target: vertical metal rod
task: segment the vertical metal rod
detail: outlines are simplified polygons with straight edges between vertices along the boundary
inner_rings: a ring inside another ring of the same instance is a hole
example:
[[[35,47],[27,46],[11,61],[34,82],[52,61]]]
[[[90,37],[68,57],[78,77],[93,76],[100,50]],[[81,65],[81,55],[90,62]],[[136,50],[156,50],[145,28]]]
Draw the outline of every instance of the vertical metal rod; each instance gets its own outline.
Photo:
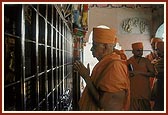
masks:
[[[47,21],[48,15],[47,17],[48,13],[48,5],[46,5],[46,12],[45,16],[46,14],[45,19],[45,92],[46,106],[46,110],[48,110],[48,95],[47,97],[48,93],[48,80],[47,71],[48,67],[47,62],[47,39],[48,35],[47,37],[48,30],[47,25]]]
[[[53,5],[51,6],[52,10],[51,15],[52,13],[52,17],[51,24],[52,22],[51,31],[51,73],[52,71],[51,76],[52,74],[51,79],[52,77],[51,81],[52,79],[52,85],[51,83],[52,87],[52,109],[54,109],[54,91],[53,93],[54,85],[54,80],[53,67],[53,19],[54,17],[53,12],[54,14],[53,9]]]
[[[23,3],[22,7],[21,20],[21,96],[22,106],[22,110],[26,110],[26,90],[25,87],[26,89],[25,80],[25,14],[24,16],[25,8],[24,10],[25,6]]]
[[[61,87],[60,81],[61,83],[61,18],[58,14],[59,23],[58,24],[58,35],[59,33],[58,38],[58,98],[60,101],[61,91],[62,88]],[[59,108],[58,109],[62,108],[61,107],[60,102],[59,104]]]
[[[39,103],[39,95],[40,97],[39,92],[39,75],[38,77],[39,69],[39,54],[38,56],[39,52],[38,49],[39,49],[38,45],[39,39],[39,13],[38,15],[39,9],[39,5],[37,5],[36,20],[36,82],[37,80],[36,85],[36,102],[37,110],[39,110],[40,109],[38,105]]]
[[[64,82],[65,78],[64,79],[65,75],[64,73],[65,69],[65,63],[64,60],[65,62],[64,57],[65,48],[64,50],[65,43],[64,39],[65,40],[64,27],[64,22],[63,19],[61,25],[62,23],[61,27],[62,25],[62,34],[61,32],[62,36],[62,64],[63,66],[62,71],[63,69],[62,74],[62,78],[63,82],[62,86],[63,94],[65,91],[65,86],[64,88],[65,80]]]
[[[57,39],[58,41],[58,33],[57,35],[58,31],[58,13],[56,10],[56,28],[55,26],[56,30],[56,39],[55,37],[56,43],[55,41],[56,45],[56,73],[55,80],[56,94],[56,100],[55,98],[56,102],[57,102],[59,101],[57,101],[58,99],[58,91],[57,93],[58,89],[58,67],[57,69],[58,65],[58,61],[57,60],[58,56],[57,51],[58,53],[58,48],[57,43],[58,45],[57,41],[58,43]],[[57,103],[56,104],[56,110],[58,110],[58,103]]]

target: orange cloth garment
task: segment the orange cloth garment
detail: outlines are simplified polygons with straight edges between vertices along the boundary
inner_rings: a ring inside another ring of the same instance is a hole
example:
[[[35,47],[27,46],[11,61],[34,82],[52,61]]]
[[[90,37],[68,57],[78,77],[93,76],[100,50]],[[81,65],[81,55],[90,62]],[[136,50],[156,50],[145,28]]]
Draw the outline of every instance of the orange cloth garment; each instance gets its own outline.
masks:
[[[155,59],[157,58],[156,54],[152,52],[149,52],[151,53],[145,56],[145,57],[151,61],[151,62]]]
[[[130,78],[130,98],[131,96],[130,101],[130,110],[137,111],[137,110],[150,111],[151,109],[150,104],[151,96],[151,92],[150,81],[149,79],[150,77],[142,75],[143,74],[136,74],[132,77],[128,77]],[[154,69],[152,64],[151,64],[149,60],[143,57],[141,57],[140,61],[136,60],[133,56],[127,60],[127,64],[132,64],[132,65],[134,69],[134,71],[144,72],[148,72],[148,71],[153,69],[153,71],[154,73]],[[138,103],[136,103],[137,101]],[[136,105],[138,104],[138,106]]]
[[[129,83],[127,67],[125,63],[126,62],[121,61],[120,56],[115,53],[113,53],[113,54],[105,56],[101,61],[97,63],[92,72],[91,78],[97,89],[100,91],[108,92],[113,93],[124,90],[127,90],[128,92],[128,94],[126,98],[125,102],[123,106],[124,109],[129,108],[129,99],[130,98],[129,91],[130,93]],[[96,105],[93,100],[91,96],[90,96],[86,85],[86,87],[79,102],[80,110],[87,111],[93,111],[100,110]],[[99,79],[100,75],[107,66],[112,60],[116,60],[110,64],[110,68],[106,73],[104,76],[100,76],[102,77],[100,81]]]
[[[139,74],[137,75],[136,75],[132,77],[130,77],[130,81],[131,95],[132,98],[145,99],[150,99],[151,91],[150,86],[149,77],[147,77]],[[133,56],[132,57],[128,59],[127,63],[130,64],[132,64],[134,69],[134,71],[147,72],[148,72],[147,67],[148,66],[150,66],[146,64],[146,59],[142,57],[140,60],[140,61],[139,65]]]
[[[115,44],[117,42],[116,31],[117,30],[111,29],[97,28],[93,28],[93,41],[99,43],[111,43]]]
[[[117,53],[116,54],[120,55],[121,59],[123,60],[127,60],[127,57],[124,51],[125,50],[120,50],[116,49],[113,51]]]

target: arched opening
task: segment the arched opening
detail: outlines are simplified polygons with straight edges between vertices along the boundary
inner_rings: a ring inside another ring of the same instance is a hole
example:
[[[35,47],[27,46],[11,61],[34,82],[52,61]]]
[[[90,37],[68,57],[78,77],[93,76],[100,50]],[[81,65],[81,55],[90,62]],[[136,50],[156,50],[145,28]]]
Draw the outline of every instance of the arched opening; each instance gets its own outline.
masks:
[[[156,32],[155,37],[156,37],[160,38],[164,40],[165,36],[164,29],[164,23],[161,25],[160,25]]]

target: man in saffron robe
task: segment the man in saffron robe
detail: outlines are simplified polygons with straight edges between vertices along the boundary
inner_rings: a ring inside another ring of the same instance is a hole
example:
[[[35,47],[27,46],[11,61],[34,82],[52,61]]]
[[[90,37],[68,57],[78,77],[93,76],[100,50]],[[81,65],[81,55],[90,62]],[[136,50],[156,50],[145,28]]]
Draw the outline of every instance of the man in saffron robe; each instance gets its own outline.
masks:
[[[154,67],[151,63],[147,58],[142,57],[143,53],[143,46],[142,42],[137,42],[132,44],[132,49],[133,56],[128,59],[127,62],[128,65],[132,64],[133,69],[134,70],[130,71],[130,90],[131,94],[130,103],[130,110],[133,111],[150,111],[151,109],[150,105],[151,91],[149,77],[154,76],[155,74]]]
[[[102,110],[107,111],[116,111],[127,110],[129,109],[130,93],[130,89],[128,75],[128,71],[126,63],[121,59],[120,55],[116,54],[113,50],[115,46],[116,42],[116,31],[112,29],[94,28],[93,29],[93,45],[91,49],[93,57],[97,58],[99,62],[97,63],[93,69],[91,76],[89,76],[89,71],[82,63],[78,61],[74,63],[74,67],[84,79],[85,80],[87,85],[86,86],[79,101],[79,107],[81,111],[98,111]]]
[[[153,37],[155,38],[151,38],[150,43],[151,43],[152,51],[151,50],[150,54],[146,55],[145,57],[149,59],[153,65],[154,64],[158,62],[157,61],[159,58],[155,50],[155,45],[158,41],[159,42],[163,40],[160,38],[159,38]],[[151,89],[152,89],[155,79],[154,77],[150,77],[150,83]]]

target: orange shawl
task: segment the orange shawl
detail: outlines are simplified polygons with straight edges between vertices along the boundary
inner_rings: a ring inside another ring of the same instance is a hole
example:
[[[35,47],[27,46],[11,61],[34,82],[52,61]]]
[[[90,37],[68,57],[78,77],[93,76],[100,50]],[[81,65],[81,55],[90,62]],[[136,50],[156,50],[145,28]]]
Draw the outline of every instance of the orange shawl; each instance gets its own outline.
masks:
[[[126,64],[121,61],[120,56],[114,53],[113,54],[106,56],[99,62],[97,63],[92,72],[91,78],[95,86],[102,91],[111,92],[113,93],[122,90],[120,89],[125,89],[129,91],[129,84],[128,73]],[[92,98],[89,94],[87,87],[88,89],[87,85],[80,99],[79,104],[80,110],[85,111],[95,111],[100,110],[94,102]],[[104,71],[107,66],[112,60],[116,60],[118,61],[114,61],[110,64],[110,68],[107,69],[109,69],[108,72],[106,72],[104,76],[100,76],[103,71]],[[124,108],[128,108],[129,104],[129,97],[128,95],[125,105],[123,105]],[[103,78],[98,78],[101,77]],[[99,79],[101,80],[98,80]]]
[[[150,85],[149,77],[147,77],[139,74],[137,75],[136,75],[132,77],[130,77],[130,82],[131,96],[132,98],[141,99],[150,99],[151,92]],[[146,59],[142,57],[139,63],[139,65],[133,56],[132,58],[131,56],[131,58],[127,60],[128,64],[132,64],[134,69],[134,71],[147,72],[148,72],[148,68],[147,67],[151,66],[148,64],[147,66]]]

